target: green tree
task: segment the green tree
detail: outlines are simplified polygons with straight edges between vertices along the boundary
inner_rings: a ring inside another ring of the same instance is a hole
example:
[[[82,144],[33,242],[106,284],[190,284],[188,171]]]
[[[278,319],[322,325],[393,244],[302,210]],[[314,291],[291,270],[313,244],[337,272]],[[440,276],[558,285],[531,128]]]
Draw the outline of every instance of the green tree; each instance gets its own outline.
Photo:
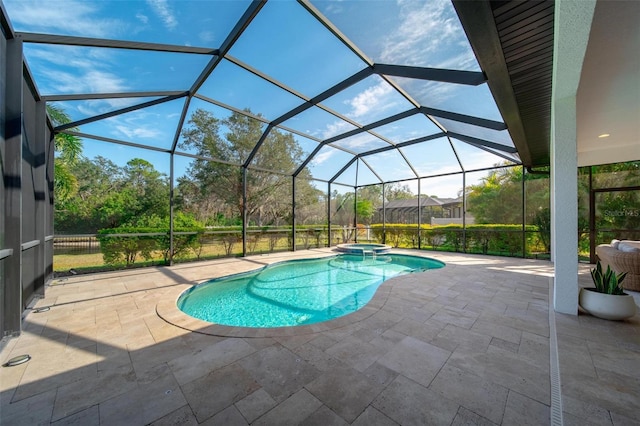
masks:
[[[332,193],[331,198],[332,214],[331,221],[334,225],[350,227],[354,225],[354,192],[339,193],[336,189]]]
[[[78,187],[78,180],[74,173],[74,167],[81,158],[82,154],[82,143],[81,139],[75,136],[63,133],[57,133],[54,137],[54,148],[55,152],[54,167],[54,197],[56,209],[66,201],[73,197],[77,193]],[[71,119],[65,111],[60,106],[49,104],[47,107],[47,112],[50,120],[54,127],[71,122]],[[77,130],[75,127],[70,130]]]
[[[467,209],[474,216],[476,223],[486,224],[490,223],[501,224],[522,223],[522,189],[521,185],[522,175],[522,168],[512,167],[491,170],[478,184],[467,187]]]
[[[187,171],[187,178],[179,181],[179,188],[183,196],[179,207],[195,214],[202,220],[202,206],[213,205],[219,206],[212,212],[214,217],[224,214],[231,214],[235,220],[241,219],[245,206],[249,221],[258,226],[275,225],[291,221],[292,179],[290,175],[303,160],[303,152],[291,134],[272,129],[256,152],[246,173],[246,207],[243,195],[243,165],[252,153],[264,130],[261,122],[236,112],[224,120],[218,119],[209,112],[199,109],[194,112],[182,134],[181,148],[195,152],[200,158],[195,159]],[[318,202],[318,191],[308,183],[308,172],[304,171],[297,180],[296,193],[300,204]],[[281,173],[269,173],[262,170],[273,170]],[[205,218],[209,223],[212,218]]]
[[[376,210],[374,206],[372,201],[367,199],[358,199],[356,203],[356,212],[358,223],[370,224],[372,218]]]
[[[64,203],[64,208],[56,212],[55,221],[58,232],[85,232],[94,233],[99,229],[130,225],[146,217],[169,218],[169,182],[165,175],[157,171],[151,163],[142,159],[132,159],[123,167],[118,166],[108,159],[98,156],[94,160],[82,159],[76,164],[75,169],[79,184],[76,196]]]
[[[411,199],[416,197],[411,190],[408,185],[399,183],[396,182],[385,186],[385,194],[387,201],[405,199]]]

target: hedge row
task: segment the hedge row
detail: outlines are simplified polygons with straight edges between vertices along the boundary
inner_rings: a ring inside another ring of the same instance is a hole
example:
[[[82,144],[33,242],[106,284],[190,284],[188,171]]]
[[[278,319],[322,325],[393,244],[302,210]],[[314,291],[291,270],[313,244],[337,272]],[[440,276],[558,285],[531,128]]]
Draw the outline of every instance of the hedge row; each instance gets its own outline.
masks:
[[[387,224],[384,228],[385,239],[382,224],[370,225],[372,240],[379,242],[385,242],[393,247],[416,248],[462,252],[519,255],[523,254],[522,225],[467,225],[466,230],[460,225],[431,226],[421,225],[419,233],[417,224]],[[166,264],[169,259],[170,245],[169,230],[164,228],[119,227],[99,231],[98,238],[105,263],[109,265],[131,265],[141,258],[149,260],[161,254]],[[242,242],[242,227],[226,227],[222,228],[175,228],[173,259],[200,258],[204,246],[215,242],[222,245],[227,256],[233,255],[235,246]],[[247,250],[252,253],[257,252],[260,246],[262,250],[275,251],[284,237],[288,240],[287,246],[291,247],[291,238],[290,227],[283,227],[276,229],[261,227],[250,227],[247,242]],[[319,247],[326,243],[327,229],[321,226],[298,226],[297,245],[301,248]],[[546,251],[536,226],[528,224],[525,228],[525,248],[528,253]],[[340,230],[336,228],[333,235]]]
[[[130,266],[140,257],[150,261],[155,253],[160,252],[166,264],[168,262],[170,249],[169,229],[163,228],[119,227],[99,230],[97,237],[100,243],[100,248],[103,255],[104,262],[109,265],[123,264]],[[199,228],[174,228],[174,245],[173,256],[177,258],[186,256],[189,251],[196,251],[199,244],[199,237],[205,229]]]
[[[97,236],[105,264],[114,266],[121,265],[132,266],[138,259],[151,260],[161,254],[165,263],[169,261],[170,247],[169,229],[165,228],[120,227],[99,230]],[[173,255],[174,259],[200,258],[204,246],[216,242],[222,245],[227,256],[233,255],[235,246],[242,242],[242,227],[225,227],[221,228],[174,228],[174,240]],[[259,242],[266,242],[269,251],[275,251],[280,241],[284,238],[288,239],[288,245],[291,246],[291,238],[290,227],[284,227],[273,230],[267,227],[248,227],[247,247],[249,252],[257,252]],[[302,248],[320,247],[322,238],[327,235],[326,229],[310,226],[298,226],[297,241]],[[220,235],[214,234],[220,231]]]
[[[421,225],[419,233],[417,224],[387,224],[384,229],[386,236],[385,243],[395,247],[424,248],[430,248],[436,250],[457,251],[455,252],[465,251],[485,254],[494,253],[508,254],[512,256],[523,252],[522,242],[522,225],[506,225],[502,224],[496,225],[485,224],[479,225],[467,225],[465,230],[462,225],[451,225],[439,226]],[[542,241],[539,237],[537,226],[527,224],[525,228],[526,248],[528,252],[545,251]],[[371,225],[372,231],[378,241],[383,241],[383,228],[381,224]]]

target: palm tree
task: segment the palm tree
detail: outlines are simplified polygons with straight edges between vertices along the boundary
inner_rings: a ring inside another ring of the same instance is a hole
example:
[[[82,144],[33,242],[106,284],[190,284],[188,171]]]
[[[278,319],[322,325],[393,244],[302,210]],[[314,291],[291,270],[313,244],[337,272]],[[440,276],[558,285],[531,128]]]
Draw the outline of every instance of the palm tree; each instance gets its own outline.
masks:
[[[63,133],[56,133],[54,140],[54,144],[56,156],[54,162],[54,199],[58,202],[63,202],[69,199],[75,195],[78,189],[78,184],[76,176],[72,172],[73,166],[78,162],[81,157],[82,151],[82,143],[81,139],[75,136]],[[60,106],[54,105],[47,105],[47,112],[54,127],[71,122],[71,118],[67,114]],[[74,128],[70,130],[78,130]]]

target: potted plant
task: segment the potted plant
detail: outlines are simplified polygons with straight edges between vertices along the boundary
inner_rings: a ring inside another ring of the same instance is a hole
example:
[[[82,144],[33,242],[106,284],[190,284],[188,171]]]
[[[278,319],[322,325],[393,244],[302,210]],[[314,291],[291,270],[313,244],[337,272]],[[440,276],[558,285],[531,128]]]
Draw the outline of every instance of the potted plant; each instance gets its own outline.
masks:
[[[627,274],[626,272],[617,274],[608,266],[604,273],[599,260],[595,268],[591,270],[591,275],[596,288],[581,288],[579,295],[579,304],[584,310],[593,315],[600,318],[612,320],[620,320],[635,316],[636,308],[635,302],[632,296],[625,293],[622,286],[622,282]]]

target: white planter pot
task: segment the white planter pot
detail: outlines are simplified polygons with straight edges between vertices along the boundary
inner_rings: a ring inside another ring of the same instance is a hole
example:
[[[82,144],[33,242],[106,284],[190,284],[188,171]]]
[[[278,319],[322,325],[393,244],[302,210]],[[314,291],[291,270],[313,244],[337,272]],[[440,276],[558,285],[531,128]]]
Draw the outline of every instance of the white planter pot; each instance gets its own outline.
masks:
[[[579,295],[579,305],[586,311],[592,315],[601,318],[611,320],[621,320],[634,316],[636,311],[636,305],[633,297],[627,294],[621,295],[611,295],[597,292],[594,288],[581,288]]]

